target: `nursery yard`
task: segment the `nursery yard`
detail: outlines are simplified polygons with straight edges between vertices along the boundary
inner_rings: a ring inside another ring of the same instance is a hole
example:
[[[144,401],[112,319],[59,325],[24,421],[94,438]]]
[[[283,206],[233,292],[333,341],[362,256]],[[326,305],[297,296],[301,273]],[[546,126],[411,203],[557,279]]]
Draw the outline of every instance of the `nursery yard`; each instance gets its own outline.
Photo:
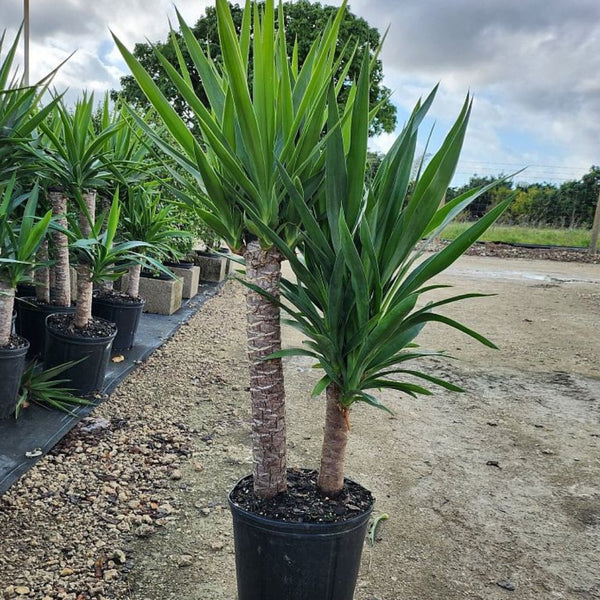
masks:
[[[380,397],[395,413],[393,417],[369,407],[354,407],[346,473],[372,490],[377,500],[375,513],[390,516],[378,526],[374,545],[366,545],[355,600],[550,599],[586,600],[600,598],[600,313],[600,266],[588,264],[466,256],[439,281],[455,285],[451,293],[478,291],[498,295],[454,304],[446,313],[472,326],[498,344],[500,351],[488,350],[455,331],[432,327],[420,338],[424,347],[447,350],[461,360],[446,364],[432,358],[429,368],[467,389],[463,395],[442,391],[416,401],[386,390]],[[226,493],[251,468],[243,293],[241,285],[230,281],[177,335],[128,378],[109,399],[0,499],[0,592],[7,598],[155,600],[234,600],[236,596],[232,535]],[[314,467],[320,444],[323,402],[308,395],[319,374],[303,359],[287,360],[289,465]],[[298,339],[294,331],[285,330],[286,344]]]

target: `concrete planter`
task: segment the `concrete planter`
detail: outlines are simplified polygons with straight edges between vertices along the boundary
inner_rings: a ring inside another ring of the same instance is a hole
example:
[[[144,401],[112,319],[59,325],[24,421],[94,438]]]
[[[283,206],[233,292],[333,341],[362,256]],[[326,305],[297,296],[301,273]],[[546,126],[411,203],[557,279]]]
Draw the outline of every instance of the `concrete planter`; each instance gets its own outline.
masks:
[[[143,298],[146,302],[144,311],[149,313],[170,315],[177,311],[182,305],[183,282],[181,278],[171,279],[164,279],[145,277],[140,277],[139,296]]]
[[[184,267],[186,268],[181,267],[169,266],[170,269],[177,277],[182,279],[183,286],[182,289],[182,297],[186,299],[194,297],[198,292],[198,288],[200,277],[200,269],[198,266]]]
[[[196,253],[195,262],[198,266],[200,270],[200,281],[219,282],[226,278],[228,261],[225,257],[207,253]]]

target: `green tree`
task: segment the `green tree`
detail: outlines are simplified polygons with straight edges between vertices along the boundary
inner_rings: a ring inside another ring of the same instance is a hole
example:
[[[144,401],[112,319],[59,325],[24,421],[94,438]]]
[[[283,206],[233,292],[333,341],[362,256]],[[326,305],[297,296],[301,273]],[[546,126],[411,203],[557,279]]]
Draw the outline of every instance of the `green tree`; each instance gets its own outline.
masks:
[[[304,0],[296,2],[284,2],[286,36],[290,42],[297,41],[299,67],[303,64],[313,43],[324,29],[327,23],[336,13],[338,8]],[[378,48],[381,42],[378,30],[370,25],[363,19],[356,16],[346,7],[340,29],[338,44],[338,54],[343,51],[343,62],[351,61],[340,96],[340,102],[346,102],[352,81],[358,81],[362,54],[367,47],[372,55]],[[193,111],[178,91],[176,85],[168,75],[157,57],[156,50],[176,67],[179,61],[171,37],[164,42],[159,42],[154,45],[147,43],[135,44],[133,55],[151,76],[167,99],[171,102],[177,112],[189,123],[194,123]],[[370,135],[394,131],[396,124],[396,108],[389,100],[389,89],[382,85],[383,71],[381,60],[376,60],[372,67],[369,96],[371,106],[381,105],[370,126]],[[195,36],[216,63],[223,61],[219,43],[216,8],[211,5],[192,29]],[[121,77],[122,90],[112,90],[112,99],[122,97],[138,109],[145,111],[150,108],[150,104],[133,76]],[[181,31],[173,34],[179,45],[196,94],[204,104],[207,100],[200,78],[187,49],[182,42]],[[240,32],[243,10],[237,5],[229,4],[236,32]],[[288,58],[292,59],[293,43],[288,44]],[[253,76],[250,70],[249,79]]]
[[[328,103],[335,102],[343,85],[345,68],[335,56],[345,2],[334,20],[320,31],[305,63],[288,59],[286,31],[276,27],[276,12],[273,0],[267,0],[262,10],[246,1],[241,30],[237,32],[226,0],[217,0],[218,30],[223,58],[219,61],[209,56],[180,16],[178,21],[184,38],[178,53],[185,47],[193,58],[194,69],[202,74],[208,96],[205,102],[196,94],[189,70],[183,60],[178,61],[179,70],[158,52],[157,57],[193,113],[196,127],[192,130],[161,91],[153,78],[119,40],[115,40],[130,69],[175,142],[171,145],[143,121],[137,120],[151,139],[183,168],[195,182],[187,188],[188,199],[202,218],[235,252],[244,256],[248,282],[251,289],[247,295],[247,319],[254,464],[254,489],[258,496],[268,498],[286,489],[285,454],[285,402],[281,359],[268,357],[281,348],[279,307],[265,299],[261,291],[278,298],[282,255],[264,232],[275,232],[293,247],[298,239],[299,214],[289,201],[289,180],[313,194],[322,183],[325,157],[323,152]],[[362,194],[365,170],[354,169],[351,178],[353,194]],[[349,94],[343,115],[349,118],[357,93]],[[332,81],[341,67],[343,71],[335,90]],[[344,117],[341,126],[347,134],[350,120]],[[366,122],[371,116],[368,109],[360,112]],[[362,84],[363,96],[367,96],[368,86]],[[251,32],[251,21],[259,26]]]

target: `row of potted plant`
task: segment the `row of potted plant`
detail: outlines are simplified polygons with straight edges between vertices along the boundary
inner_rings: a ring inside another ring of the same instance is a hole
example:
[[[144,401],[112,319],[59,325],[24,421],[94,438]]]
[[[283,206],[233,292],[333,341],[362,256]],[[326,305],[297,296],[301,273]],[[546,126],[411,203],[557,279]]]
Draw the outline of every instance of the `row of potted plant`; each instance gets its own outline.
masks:
[[[4,56],[0,68],[0,192],[2,199],[0,226],[0,355],[8,355],[1,368],[10,374],[10,384],[2,387],[1,417],[8,417],[14,409],[26,355],[37,357],[45,352],[44,369],[60,374],[71,389],[81,396],[101,388],[110,351],[131,348],[144,302],[139,296],[139,283],[142,267],[174,277],[163,261],[179,257],[178,244],[191,240],[191,233],[177,229],[173,206],[160,198],[160,183],[150,177],[157,163],[149,156],[150,149],[123,106],[111,111],[107,97],[96,111],[93,96],[86,95],[70,110],[58,96],[42,107],[40,101],[50,79],[28,87],[10,76],[18,37]],[[19,298],[16,328],[21,337],[10,334],[16,287],[25,283],[34,283],[33,294]],[[114,291],[112,283],[126,273],[127,288]],[[71,274],[75,272],[77,302],[73,301]]]

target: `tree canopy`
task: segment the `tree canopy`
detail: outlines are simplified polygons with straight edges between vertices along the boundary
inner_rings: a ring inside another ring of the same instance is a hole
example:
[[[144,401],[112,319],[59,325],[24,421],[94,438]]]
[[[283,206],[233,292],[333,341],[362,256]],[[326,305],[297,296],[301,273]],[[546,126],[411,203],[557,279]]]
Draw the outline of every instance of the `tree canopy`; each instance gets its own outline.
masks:
[[[588,172],[579,180],[566,181],[558,186],[549,183],[519,184],[516,188],[510,180],[503,181],[483,194],[469,206],[464,215],[465,219],[472,220],[477,218],[509,196],[514,195],[514,200],[500,222],[517,224],[546,225],[560,227],[591,227],[600,187],[600,166],[592,166]],[[448,201],[470,189],[486,185],[504,178],[503,174],[496,176],[474,176],[463,186],[449,188],[447,196]]]
[[[299,64],[303,63],[312,43],[339,8],[331,6],[326,6],[306,0],[284,3],[285,23],[289,46],[290,60],[293,47],[292,41],[297,40]],[[352,59],[347,78],[349,83],[358,78],[362,56],[367,47],[372,54],[378,49],[381,40],[378,30],[372,27],[363,19],[356,16],[347,9],[340,29],[339,40],[339,50],[344,52],[344,60]],[[153,45],[149,43],[137,43],[134,48],[134,55],[153,78],[163,93],[183,118],[193,123],[193,119],[188,107],[159,63],[154,52],[155,47],[173,64],[177,66],[177,57],[172,42],[168,39]],[[369,101],[372,106],[381,103],[379,111],[370,128],[370,135],[394,131],[396,124],[396,108],[389,100],[389,89],[382,85],[383,73],[382,62],[378,59],[372,69]],[[211,5],[192,29],[199,42],[205,45],[213,58],[220,61],[221,51],[218,41],[216,9]],[[111,97],[115,99],[122,97],[137,108],[145,111],[150,108],[150,104],[132,76],[125,76],[120,79],[122,90],[112,90]],[[200,79],[186,50],[182,48],[185,62],[192,78],[196,94],[204,101],[204,93]],[[230,7],[238,33],[242,20],[242,9],[236,4]],[[340,101],[345,102],[350,85],[341,92]],[[180,32],[174,32],[177,39],[181,39]],[[352,56],[356,44],[356,53]]]

